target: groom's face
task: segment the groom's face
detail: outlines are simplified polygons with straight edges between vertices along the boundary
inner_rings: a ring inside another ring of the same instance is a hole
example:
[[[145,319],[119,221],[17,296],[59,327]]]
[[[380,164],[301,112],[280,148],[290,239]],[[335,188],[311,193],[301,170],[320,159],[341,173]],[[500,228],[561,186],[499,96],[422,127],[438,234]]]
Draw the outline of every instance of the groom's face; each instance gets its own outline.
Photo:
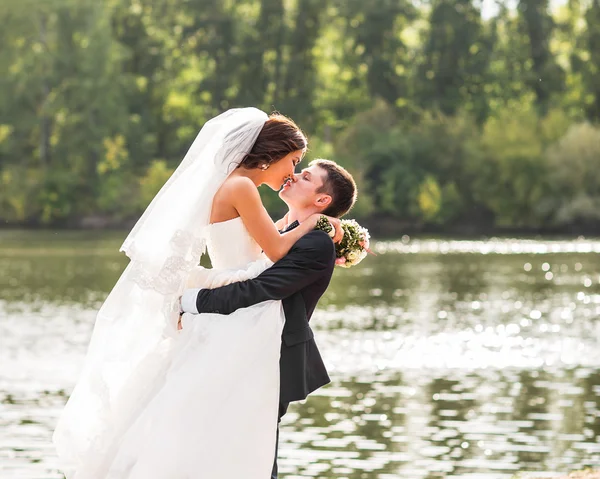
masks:
[[[286,183],[280,191],[279,195],[284,202],[290,207],[301,209],[315,206],[319,207],[323,200],[331,197],[324,193],[318,193],[318,190],[322,187],[327,176],[327,171],[317,165],[313,165],[306,168],[300,172],[295,174],[290,182]]]

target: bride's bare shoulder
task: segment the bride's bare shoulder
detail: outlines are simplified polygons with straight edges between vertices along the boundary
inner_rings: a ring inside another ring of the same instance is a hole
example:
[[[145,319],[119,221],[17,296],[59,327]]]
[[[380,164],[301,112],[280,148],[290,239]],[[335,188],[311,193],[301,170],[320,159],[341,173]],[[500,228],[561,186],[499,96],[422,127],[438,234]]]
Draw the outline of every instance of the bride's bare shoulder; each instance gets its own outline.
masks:
[[[240,215],[239,212],[241,205],[249,207],[253,210],[259,210],[262,203],[257,187],[249,178],[242,176],[233,176],[226,179],[217,192],[213,200],[213,204],[211,214],[211,223],[229,220]]]
[[[226,179],[214,196],[210,219],[211,223],[215,223],[229,220],[239,216],[238,205],[242,202],[250,203],[254,201],[260,201],[260,197],[257,188],[249,178],[241,176],[233,176]]]
[[[227,178],[219,190],[217,194],[225,196],[232,200],[236,198],[253,198],[259,195],[257,187],[249,178],[242,176],[234,176]]]

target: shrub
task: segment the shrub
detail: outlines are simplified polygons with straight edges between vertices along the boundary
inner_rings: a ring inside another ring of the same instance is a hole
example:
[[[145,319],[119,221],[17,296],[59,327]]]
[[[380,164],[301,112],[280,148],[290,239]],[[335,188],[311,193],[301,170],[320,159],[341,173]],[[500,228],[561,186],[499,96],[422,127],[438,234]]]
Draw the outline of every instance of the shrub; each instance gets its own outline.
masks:
[[[557,142],[547,149],[546,154],[549,172],[548,177],[549,192],[544,202],[545,210],[551,217],[555,224],[563,225],[578,222],[587,222],[600,219],[600,128],[587,123],[579,123],[571,126],[565,135]]]

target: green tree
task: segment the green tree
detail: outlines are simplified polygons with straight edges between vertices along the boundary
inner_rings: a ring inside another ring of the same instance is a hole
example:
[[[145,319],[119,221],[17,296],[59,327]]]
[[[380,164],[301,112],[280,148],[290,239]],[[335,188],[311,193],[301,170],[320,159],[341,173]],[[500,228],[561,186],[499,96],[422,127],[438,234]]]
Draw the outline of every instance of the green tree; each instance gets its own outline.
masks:
[[[585,38],[587,50],[586,59],[586,66],[584,78],[588,99],[586,103],[588,116],[591,120],[600,121],[600,0],[592,0],[591,4],[585,15],[587,30],[585,33]]]
[[[595,127],[588,123],[572,125],[564,136],[557,142],[548,148],[545,154],[547,159],[549,172],[548,176],[549,190],[547,195],[543,200],[542,205],[547,213],[554,223],[559,225],[592,224],[600,219],[600,128]]]
[[[471,0],[434,0],[432,4],[431,12],[428,19],[429,26],[424,43],[423,58],[418,70],[416,90],[420,104],[427,109],[438,109],[446,115],[454,115],[460,107],[471,110],[480,122],[486,118],[488,109],[485,89],[491,52],[491,36],[485,32],[479,11]]]
[[[529,45],[529,57],[531,61],[531,65],[528,71],[528,75],[525,81],[535,93],[537,106],[542,114],[547,113],[553,95],[564,91],[564,71],[556,62],[550,47],[554,25],[553,19],[549,12],[548,0],[520,0],[518,6],[523,28],[527,35]]]
[[[247,25],[241,43],[241,51],[239,59],[239,91],[236,100],[239,105],[252,105],[262,107],[267,110],[278,104],[281,93],[284,61],[283,54],[286,30],[284,5],[282,0],[261,0],[259,4],[260,11],[257,17],[247,21],[248,15],[245,15]]]
[[[319,33],[321,19],[327,5],[327,0],[298,0],[295,15],[294,26],[289,39],[289,56],[287,60],[287,66],[284,78],[283,95],[280,100],[282,112],[291,116],[300,124],[313,124],[315,106],[313,102],[317,82],[314,55],[313,51],[316,44]]]
[[[473,178],[472,187],[476,201],[488,208],[495,215],[495,225],[503,227],[540,227],[549,218],[542,201],[548,193],[548,184],[546,180],[548,173],[548,163],[544,154],[545,146],[557,141],[563,134],[570,121],[561,110],[552,110],[542,119],[533,105],[521,105],[517,108],[507,108],[496,117],[490,119],[486,122],[481,139],[481,154],[468,156],[469,169],[476,174]]]
[[[415,10],[411,3],[406,1],[382,0],[376,0],[368,3],[358,0],[347,0],[340,3],[347,16],[346,33],[352,40],[353,52],[356,58],[355,62],[359,68],[363,64],[366,68],[366,83],[372,99],[381,99],[393,106],[399,103],[403,106],[407,103],[409,95],[408,86],[410,66],[410,60],[407,47],[402,38],[401,33],[416,16]]]
[[[118,130],[124,117],[123,102],[114,80],[117,65],[118,49],[112,38],[107,7],[89,2],[72,3],[61,2],[54,4],[32,4],[26,9],[14,10],[10,13],[20,25],[20,32],[14,36],[14,51],[7,81],[14,96],[4,103],[4,114],[9,118],[12,134],[28,139],[20,142],[23,175],[41,184],[35,185],[38,193],[33,206],[24,207],[21,211],[38,211],[42,221],[50,222],[86,212],[93,208],[94,195],[98,182],[96,167],[101,158],[103,138]],[[34,175],[27,174],[30,169],[41,173]]]
[[[493,47],[490,61],[489,78],[485,86],[486,97],[490,108],[490,115],[493,116],[513,106],[528,100],[528,96],[532,95],[525,83],[525,78],[527,74],[526,66],[528,60],[527,39],[520,26],[519,18],[504,4],[499,4],[499,13],[489,21],[491,40]]]

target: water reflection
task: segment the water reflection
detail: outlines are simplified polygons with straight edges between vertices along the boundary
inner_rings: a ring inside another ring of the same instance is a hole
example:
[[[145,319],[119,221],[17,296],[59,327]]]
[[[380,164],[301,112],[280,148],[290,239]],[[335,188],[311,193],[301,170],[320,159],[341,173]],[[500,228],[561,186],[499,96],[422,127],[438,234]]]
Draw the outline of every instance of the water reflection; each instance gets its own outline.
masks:
[[[334,478],[510,478],[517,470],[567,470],[600,464],[600,325],[597,320],[600,308],[600,242],[588,240],[564,241],[450,241],[407,240],[374,244],[378,253],[354,269],[337,271],[312,323],[334,382],[304,403],[292,406],[283,423],[281,469],[287,479],[303,477]],[[78,374],[97,310],[127,262],[118,252],[123,233],[37,232],[0,232],[0,478],[60,478],[49,438],[57,416]]]
[[[569,369],[519,370],[483,370],[475,372],[448,371],[442,375],[412,371],[407,373],[381,372],[368,379],[356,376],[338,382],[303,404],[296,405],[284,419],[282,430],[282,470],[292,475],[286,477],[369,478],[406,477],[423,478],[466,477],[478,471],[478,477],[500,478],[513,476],[519,469],[540,470],[561,470],[597,466],[600,460],[600,446],[597,442],[599,407],[598,371],[586,368]],[[581,394],[589,384],[596,384],[590,397]]]

